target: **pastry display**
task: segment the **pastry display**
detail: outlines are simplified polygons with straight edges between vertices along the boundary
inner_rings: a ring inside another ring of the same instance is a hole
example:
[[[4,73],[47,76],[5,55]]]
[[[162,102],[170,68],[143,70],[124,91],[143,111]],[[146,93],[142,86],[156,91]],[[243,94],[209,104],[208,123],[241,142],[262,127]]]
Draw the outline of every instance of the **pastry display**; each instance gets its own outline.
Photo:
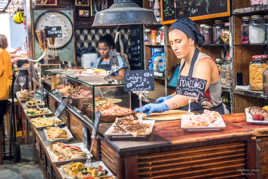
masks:
[[[268,121],[268,111],[260,107],[256,106],[250,106],[252,107],[248,107],[248,111],[252,116],[253,120],[266,121]]]
[[[33,91],[24,90],[20,90],[22,91],[18,92],[18,96],[22,102],[29,100],[28,99],[33,97]]]
[[[81,162],[76,162],[72,163],[69,163],[62,166],[60,168],[61,171],[71,179],[89,179],[87,178],[96,179],[111,179],[115,178],[108,170],[104,165],[102,162],[98,162],[94,164],[95,163],[89,164],[85,164]]]
[[[51,143],[50,150],[53,155],[53,159],[56,161],[63,161],[75,159],[79,159],[86,158],[88,154],[89,153],[84,151],[87,149],[82,150],[82,147],[80,146],[84,145],[82,143],[76,144],[67,144],[60,142],[56,142],[52,144]]]
[[[46,135],[48,140],[51,141],[55,141],[63,139],[67,139],[67,140],[71,138],[72,138],[72,137],[69,130],[65,127],[66,128],[54,127],[47,127],[44,131]]]
[[[195,129],[199,130],[206,129],[204,130],[215,129],[220,129],[225,127],[226,126],[221,116],[218,112],[206,110],[204,110],[204,113],[197,115],[185,115],[182,117],[181,126],[182,128],[187,129]]]
[[[25,110],[26,114],[30,117],[32,117],[44,115],[49,115],[53,113],[47,108],[28,108],[26,109]]]
[[[32,98],[31,100],[30,98],[30,100],[26,102],[26,106],[29,107],[38,107],[36,106],[41,107],[45,106],[45,103],[43,101]]]
[[[33,125],[37,128],[48,127],[48,126],[52,126],[56,124],[62,124],[63,122],[59,119],[53,116],[54,117],[42,117],[32,118],[31,121]]]
[[[130,135],[135,137],[140,136],[145,136],[151,134],[153,129],[154,123],[154,121],[144,121],[136,120],[135,121],[134,116],[130,115],[130,116],[121,117],[116,118],[115,122],[112,125],[106,132],[105,135]]]

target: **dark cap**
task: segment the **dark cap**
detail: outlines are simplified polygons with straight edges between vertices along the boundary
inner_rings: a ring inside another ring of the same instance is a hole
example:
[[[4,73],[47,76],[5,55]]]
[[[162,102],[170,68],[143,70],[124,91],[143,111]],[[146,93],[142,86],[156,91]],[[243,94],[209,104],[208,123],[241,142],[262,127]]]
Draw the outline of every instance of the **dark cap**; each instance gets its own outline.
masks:
[[[200,32],[195,23],[190,19],[186,17],[184,18],[179,19],[170,26],[169,31],[176,29],[177,29],[183,32],[190,38],[194,40],[195,44],[202,45],[204,42],[204,37]]]

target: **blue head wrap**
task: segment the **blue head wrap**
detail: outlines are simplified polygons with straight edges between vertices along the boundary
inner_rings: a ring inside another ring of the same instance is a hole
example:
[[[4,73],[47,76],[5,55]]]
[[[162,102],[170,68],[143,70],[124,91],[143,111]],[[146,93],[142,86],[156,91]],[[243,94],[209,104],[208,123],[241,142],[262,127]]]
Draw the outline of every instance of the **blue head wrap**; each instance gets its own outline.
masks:
[[[202,45],[204,42],[204,36],[201,34],[196,25],[193,21],[186,17],[179,19],[170,26],[169,31],[174,30],[172,29],[177,29],[183,32],[190,38],[194,40],[195,44]]]

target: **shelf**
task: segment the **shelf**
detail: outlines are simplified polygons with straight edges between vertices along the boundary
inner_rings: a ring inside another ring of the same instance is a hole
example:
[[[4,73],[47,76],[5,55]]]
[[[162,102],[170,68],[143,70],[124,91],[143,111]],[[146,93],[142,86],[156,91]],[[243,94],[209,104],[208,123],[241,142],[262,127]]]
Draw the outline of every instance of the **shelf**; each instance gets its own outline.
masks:
[[[204,47],[202,48],[211,47],[223,47],[228,46],[226,47],[230,46],[226,44],[205,44],[201,46],[201,48]]]
[[[249,86],[237,86],[234,90],[234,94],[236,94],[250,97],[264,99],[264,100],[268,100],[268,95],[264,95],[262,91],[254,91],[249,89]]]
[[[251,47],[254,46],[268,46],[268,43],[260,43],[258,44],[233,44],[236,46]]]
[[[164,45],[157,45],[147,44],[143,44],[147,47],[154,48],[164,48]]]
[[[261,14],[267,14],[268,12],[268,5],[264,5],[262,6],[249,7],[245,8],[237,9],[233,10],[233,15],[239,15],[244,16],[248,15]]]

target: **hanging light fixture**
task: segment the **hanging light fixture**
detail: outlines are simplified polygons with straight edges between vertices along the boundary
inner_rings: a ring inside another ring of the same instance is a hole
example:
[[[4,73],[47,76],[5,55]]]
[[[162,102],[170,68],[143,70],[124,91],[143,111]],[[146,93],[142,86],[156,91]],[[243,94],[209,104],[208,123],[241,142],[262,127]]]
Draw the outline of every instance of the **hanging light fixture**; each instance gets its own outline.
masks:
[[[94,27],[101,26],[113,26],[124,25],[143,24],[157,24],[157,22],[154,15],[152,10],[147,9],[139,7],[138,5],[131,0],[114,0],[114,3],[110,8],[97,12],[95,16],[94,21],[92,26]]]

